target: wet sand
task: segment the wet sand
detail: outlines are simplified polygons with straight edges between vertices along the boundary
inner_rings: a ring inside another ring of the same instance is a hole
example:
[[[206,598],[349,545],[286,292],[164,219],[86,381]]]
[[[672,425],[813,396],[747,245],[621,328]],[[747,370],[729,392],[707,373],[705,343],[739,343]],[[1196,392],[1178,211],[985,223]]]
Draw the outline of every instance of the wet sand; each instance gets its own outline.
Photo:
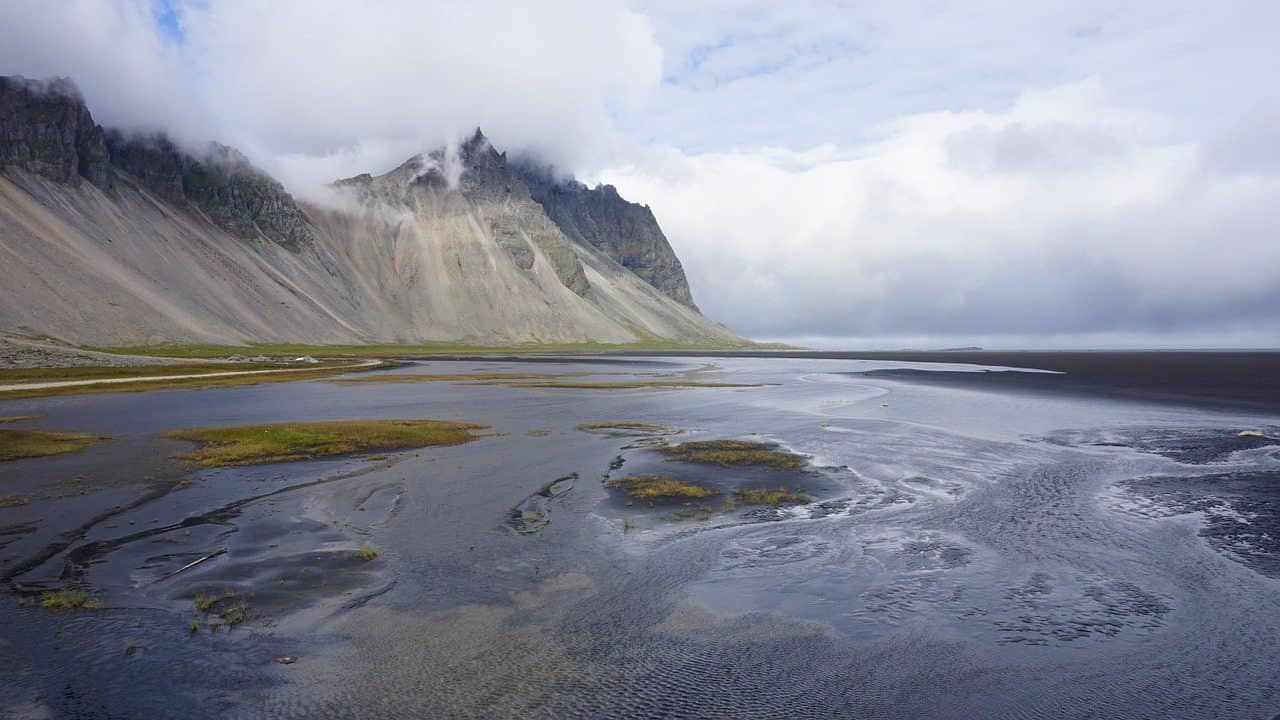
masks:
[[[1149,402],[1188,404],[1209,408],[1231,408],[1280,412],[1280,351],[905,351],[825,352],[819,351],[727,352],[717,357],[773,357],[866,360],[892,362],[959,364],[1049,370],[1058,375],[1034,373],[981,374],[900,368],[869,371],[884,377],[917,382],[943,383],[984,389],[1097,395]]]
[[[655,379],[684,377],[760,386],[659,389],[552,389],[454,383],[302,382],[247,387],[32,399],[0,403],[0,416],[37,415],[25,425],[111,436],[81,454],[0,464],[0,490],[32,496],[29,503],[0,509],[0,714],[16,717],[139,717],[348,718],[353,717],[1272,718],[1280,709],[1274,648],[1280,641],[1276,486],[1280,486],[1280,416],[1245,406],[1111,399],[1095,392],[988,391],[980,386],[906,382],[884,373],[929,369],[910,362],[771,355],[767,357],[566,358],[434,360],[380,373],[566,372]],[[489,436],[465,445],[295,463],[199,470],[172,459],[188,446],[158,435],[181,426],[417,416],[491,425]],[[806,457],[804,468],[783,471],[670,462],[654,446],[721,437],[771,443]],[[609,481],[630,474],[665,473],[716,492],[699,500],[636,501]],[[807,495],[809,501],[776,507],[728,503],[738,489],[779,486]],[[69,588],[87,591],[104,606],[96,611],[52,611],[33,606],[46,591]],[[579,423],[645,422],[679,431],[585,432]],[[955,364],[947,375],[1022,376]],[[1091,371],[1094,378],[1126,376],[1124,370]]]

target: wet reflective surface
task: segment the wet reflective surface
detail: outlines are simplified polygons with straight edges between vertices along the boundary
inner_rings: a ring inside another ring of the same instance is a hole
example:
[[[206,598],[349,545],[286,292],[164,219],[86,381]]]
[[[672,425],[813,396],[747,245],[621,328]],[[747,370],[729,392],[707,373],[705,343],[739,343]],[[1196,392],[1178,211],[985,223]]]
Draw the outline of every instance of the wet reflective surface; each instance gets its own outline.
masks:
[[[393,373],[582,373],[575,380],[655,379],[760,384],[741,388],[542,389],[458,383],[294,383],[214,390],[95,395],[4,403],[1,415],[40,414],[30,425],[111,436],[83,454],[0,465],[4,492],[30,501],[0,509],[0,708],[14,717],[427,717],[1272,718],[1280,707],[1280,416],[899,381],[863,371],[938,367],[908,363],[804,358],[587,358],[555,362],[435,361],[395,369]],[[186,446],[154,437],[169,428],[218,424],[373,417],[458,420],[490,424],[490,437],[465,445],[358,458],[196,471],[171,458]],[[800,472],[673,463],[654,451],[660,432],[582,432],[579,423],[626,421],[667,425],[666,442],[728,438],[774,443],[808,458]],[[716,489],[715,497],[690,503],[634,501],[605,481],[629,473],[666,473]],[[774,507],[726,503],[736,489],[780,485],[810,496],[806,503]],[[83,587],[103,603],[101,610],[53,612],[32,606],[45,590]],[[235,602],[247,610],[236,626],[220,613]]]

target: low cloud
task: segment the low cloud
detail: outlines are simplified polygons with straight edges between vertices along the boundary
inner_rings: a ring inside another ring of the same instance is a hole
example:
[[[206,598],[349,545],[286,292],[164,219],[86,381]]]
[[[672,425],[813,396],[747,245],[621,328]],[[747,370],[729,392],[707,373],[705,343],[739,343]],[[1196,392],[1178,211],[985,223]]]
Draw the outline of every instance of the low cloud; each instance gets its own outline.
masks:
[[[303,198],[331,203],[326,183],[363,172],[383,173],[416,154],[459,141],[479,124],[497,147],[619,186],[624,197],[651,205],[690,275],[695,298],[709,315],[748,335],[834,345],[1276,345],[1280,328],[1280,108],[1269,80],[1277,53],[1266,32],[1280,17],[1271,4],[1052,0],[1031,4],[942,2],[925,14],[899,2],[648,2],[560,0],[539,3],[300,0],[67,0],[0,3],[0,73],[74,77],[100,123],[129,130],[163,130],[192,147],[214,140],[233,145]],[[160,9],[178,18],[176,29],[157,22]]]
[[[386,0],[370,3],[305,0],[222,0],[178,5],[180,40],[160,30],[148,0],[71,0],[67,2],[0,4],[0,72],[41,77],[64,74],[77,80],[99,122],[127,129],[165,129],[189,144],[213,139],[237,147],[296,192],[309,195],[333,179],[367,171],[384,172],[419,152],[446,145],[481,126],[499,147],[533,151],[568,165],[603,163],[617,145],[609,114],[645,94],[661,80],[662,53],[645,18],[618,1],[572,2],[557,0],[519,6],[487,0],[463,3]]]
[[[1097,79],[1024,96],[1005,112],[942,112],[911,115],[884,128],[884,139],[846,151],[828,145],[803,154],[780,150],[687,155],[671,148],[655,149],[641,162],[609,169],[600,177],[652,206],[684,262],[700,305],[712,316],[753,337],[817,339],[824,344],[935,345],[978,339],[989,345],[1141,344],[1182,337],[1204,344],[1273,344],[1280,325],[1280,242],[1280,173],[1221,154],[1256,139],[1227,137],[1206,143],[1159,141],[1164,119],[1113,104]]]

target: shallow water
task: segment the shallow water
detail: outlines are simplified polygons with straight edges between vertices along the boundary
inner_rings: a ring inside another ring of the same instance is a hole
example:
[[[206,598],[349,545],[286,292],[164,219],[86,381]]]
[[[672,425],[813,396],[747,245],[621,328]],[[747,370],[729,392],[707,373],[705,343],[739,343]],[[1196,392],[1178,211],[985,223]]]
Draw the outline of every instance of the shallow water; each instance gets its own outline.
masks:
[[[1280,418],[1068,396],[1050,397],[907,383],[855,373],[921,364],[830,359],[677,358],[600,363],[587,358],[557,362],[433,361],[391,372],[579,372],[601,379],[681,379],[764,384],[760,387],[615,390],[528,389],[498,385],[304,382],[211,390],[92,395],[6,402],[0,415],[41,414],[34,425],[112,436],[84,454],[0,465],[3,490],[37,497],[27,505],[0,509],[0,571],[11,591],[0,599],[0,708],[17,717],[435,717],[1270,718],[1280,711],[1280,532]],[[490,424],[490,436],[467,445],[356,458],[194,472],[169,458],[184,446],[153,437],[168,428],[215,424],[373,417],[424,417]],[[774,442],[810,458],[810,472],[785,480],[814,499],[799,507],[724,509],[717,499],[707,519],[677,519],[669,505],[628,502],[602,481],[611,474],[669,469],[720,489],[771,484],[770,471],[675,465],[656,456],[645,437],[581,432],[574,426],[594,421],[645,421],[681,429],[669,439],[742,438]],[[54,613],[29,606],[42,589],[88,587],[107,606],[99,611]],[[194,596],[231,592],[251,608],[247,623],[212,631]],[[373,562],[355,556],[362,545],[378,548]]]

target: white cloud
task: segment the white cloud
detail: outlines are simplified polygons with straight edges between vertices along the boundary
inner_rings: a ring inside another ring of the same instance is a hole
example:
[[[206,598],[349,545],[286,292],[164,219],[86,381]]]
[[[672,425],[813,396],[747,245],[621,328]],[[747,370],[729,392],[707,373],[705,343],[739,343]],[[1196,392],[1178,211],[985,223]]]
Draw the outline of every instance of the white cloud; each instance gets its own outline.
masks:
[[[610,114],[636,101],[660,82],[662,54],[645,19],[618,0],[554,0],[524,5],[485,0],[464,3],[387,0],[365,3],[312,0],[217,0],[180,6],[183,41],[177,44],[160,31],[147,0],[73,0],[67,3],[7,3],[0,5],[0,73],[72,76],[82,87],[97,119],[113,126],[167,128],[189,142],[217,139],[235,146],[298,192],[308,193],[337,178],[361,172],[388,170],[416,153],[454,141],[480,125],[499,147],[535,151],[571,166],[605,161],[616,143]]]
[[[642,160],[601,173],[627,196],[645,199],[654,209],[684,262],[699,302],[706,312],[751,335],[774,337],[817,336],[872,339],[883,345],[893,337],[945,339],[1048,336],[1112,338],[1179,331],[1238,342],[1243,328],[1280,330],[1280,248],[1273,231],[1280,223],[1280,174],[1224,170],[1211,153],[1215,145],[1152,140],[1166,123],[1160,118],[1118,106],[1107,99],[1099,82],[1092,80],[1026,96],[1002,112],[934,112],[903,117],[886,128],[882,140],[843,152],[827,145],[805,154],[776,149],[688,155],[672,148],[656,149]]]
[[[226,0],[188,9],[182,17],[190,54],[195,58],[202,95],[216,108],[225,131],[264,156],[308,161],[278,163],[277,169],[296,185],[366,170],[385,171],[417,152],[454,140],[480,125],[499,147],[534,150],[575,163],[607,152],[612,136],[610,106],[631,102],[659,82],[662,55],[644,18],[617,2],[543,2],[535,4],[384,1],[370,3]]]
[[[199,111],[187,85],[177,46],[157,32],[149,3],[144,0],[67,0],[53,3],[21,2],[0,2],[0,75],[20,75],[40,79],[57,76],[70,77],[79,85],[97,121],[116,127],[183,132],[197,128]]]
[[[237,146],[296,193],[313,198],[327,181],[361,172],[380,172],[481,125],[501,150],[536,153],[570,171],[615,182],[626,197],[652,205],[689,273],[695,296],[710,315],[755,336],[876,339],[995,344],[1143,343],[1166,336],[1168,343],[1276,344],[1280,335],[1280,132],[1280,101],[1273,84],[1280,3],[1149,0],[944,1],[921,6],[894,0],[769,2],[765,0],[477,2],[173,0],[183,29],[179,41],[159,29],[152,0],[68,0],[0,3],[0,73],[75,77],[98,120],[112,126],[163,128],[188,143],[215,139]]]

